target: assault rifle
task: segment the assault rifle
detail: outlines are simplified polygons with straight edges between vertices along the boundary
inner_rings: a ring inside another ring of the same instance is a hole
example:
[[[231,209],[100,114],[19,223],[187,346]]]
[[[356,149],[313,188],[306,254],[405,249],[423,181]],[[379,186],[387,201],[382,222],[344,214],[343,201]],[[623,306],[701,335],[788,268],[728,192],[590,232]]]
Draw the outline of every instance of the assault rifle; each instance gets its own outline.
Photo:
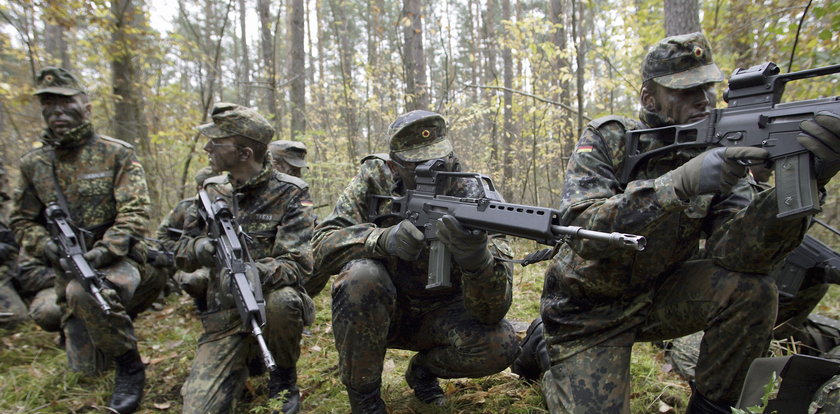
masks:
[[[619,178],[622,183],[628,183],[640,163],[655,155],[687,148],[703,148],[717,146],[751,146],[765,148],[770,154],[770,162],[775,165],[778,217],[795,218],[820,212],[812,154],[797,142],[796,137],[800,131],[799,125],[801,121],[811,119],[818,111],[829,111],[840,114],[840,96],[785,103],[779,103],[788,81],[840,73],[840,64],[779,75],[780,69],[771,61],[745,69],[736,69],[730,79],[728,89],[724,94],[724,100],[730,105],[724,109],[712,109],[710,117],[694,123],[642,130],[628,131],[626,135],[626,158],[619,172]],[[641,154],[639,146],[640,137],[647,134],[657,134],[663,142],[671,144]]]
[[[793,297],[799,290],[809,270],[818,267],[840,269],[840,254],[819,240],[809,235],[805,235],[802,243],[787,256],[782,266],[776,273],[776,282],[780,295],[787,297]],[[836,234],[840,235],[840,232],[827,224],[814,217],[813,221],[823,226]]]
[[[145,237],[144,239],[148,242],[154,243],[158,246],[157,248],[147,245],[146,263],[158,267],[174,266],[174,252],[167,250],[162,241],[154,238]]]
[[[84,241],[84,237],[69,222],[69,214],[60,206],[53,201],[46,208],[45,213],[47,222],[51,229],[53,241],[57,244],[61,255],[60,264],[62,268],[70,272],[86,291],[92,295],[105,315],[112,313],[110,306],[101,294],[101,290],[106,287],[104,275],[92,267],[84,257],[84,253],[87,251]]]
[[[199,212],[206,224],[208,235],[213,241],[216,248],[215,256],[217,267],[224,270],[228,275],[230,282],[229,288],[234,298],[244,329],[249,330],[256,340],[262,354],[263,362],[269,371],[274,371],[277,367],[263,336],[262,328],[266,322],[265,303],[262,291],[260,280],[251,281],[246,274],[246,270],[252,260],[247,249],[245,236],[234,215],[229,208],[225,200],[221,198],[211,201],[209,196],[205,190],[199,190]]]
[[[416,189],[408,191],[401,197],[374,195],[368,200],[368,219],[377,225],[387,218],[407,219],[423,232],[426,240],[430,242],[430,256],[426,290],[435,290],[450,287],[451,256],[443,244],[437,239],[435,221],[446,215],[451,215],[467,228],[529,239],[543,244],[557,247],[566,240],[581,238],[607,242],[613,246],[639,251],[643,251],[646,243],[645,237],[627,234],[592,231],[573,226],[560,226],[560,211],[547,208],[507,203],[503,202],[490,177],[478,173],[445,171],[445,162],[440,159],[433,159],[418,165],[415,170],[416,180]],[[483,194],[476,198],[466,198],[444,195],[445,187],[450,178],[476,180]],[[379,215],[380,207],[386,201],[391,201],[391,213]]]

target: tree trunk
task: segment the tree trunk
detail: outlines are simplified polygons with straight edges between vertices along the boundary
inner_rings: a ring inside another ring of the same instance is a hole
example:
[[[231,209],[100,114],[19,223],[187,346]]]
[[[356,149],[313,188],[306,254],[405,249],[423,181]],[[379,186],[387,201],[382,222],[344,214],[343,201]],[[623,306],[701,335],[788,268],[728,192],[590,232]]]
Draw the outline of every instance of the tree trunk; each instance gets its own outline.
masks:
[[[273,22],[270,10],[270,0],[257,0],[257,5],[260,22],[262,64],[264,96],[263,99],[263,107],[275,125],[279,120],[277,107],[276,88],[275,45],[275,40],[272,31]]]
[[[305,68],[304,27],[304,7],[303,0],[291,0],[290,5],[291,9],[289,14],[290,28],[290,41],[289,48],[291,56],[291,61],[289,77],[291,84],[291,97],[290,101],[291,117],[291,139],[294,140],[300,135],[304,134],[306,130],[306,115],[305,92],[306,79]]]
[[[506,200],[513,200],[513,174],[512,141],[513,128],[512,117],[512,91],[511,93],[513,75],[512,54],[510,47],[506,45],[502,50],[503,66],[503,81],[505,89],[503,93],[503,129],[502,133],[503,171],[503,194]],[[502,19],[506,21],[511,21],[511,9],[510,0],[502,0]]]
[[[240,24],[240,29],[241,37],[240,41],[241,55],[241,63],[239,81],[239,86],[237,89],[241,92],[240,104],[247,106],[251,106],[251,78],[250,80],[251,67],[247,39],[246,16],[246,5],[245,0],[239,0]]]
[[[45,23],[45,49],[55,63],[73,73],[73,68],[70,58],[64,29],[61,25],[49,23]]]
[[[349,20],[343,4],[336,0],[331,0],[330,5],[332,12],[333,20],[331,25],[334,29],[334,35],[338,49],[340,68],[340,74],[342,81],[342,95],[344,103],[342,109],[343,116],[346,124],[348,158],[353,161],[356,157],[355,139],[359,136],[356,103],[354,92],[355,88],[352,75],[353,71],[353,53],[355,49],[351,45]]]
[[[664,0],[664,20],[666,36],[672,36],[697,32],[701,31],[698,0]]]
[[[404,36],[404,62],[406,86],[406,110],[428,109],[429,105],[428,86],[426,72],[426,61],[423,46],[422,5],[421,0],[403,0],[402,20]]]
[[[581,135],[583,130],[584,98],[585,62],[586,48],[586,42],[584,38],[581,34],[584,14],[582,5],[578,4],[576,0],[572,0],[572,35],[575,42],[576,52],[576,64],[577,68],[576,73],[577,117],[577,136]]]
[[[483,75],[483,84],[488,85],[497,85],[498,75],[496,67],[496,49],[497,45],[496,38],[496,10],[497,0],[488,0],[483,20],[483,48],[485,57]],[[499,155],[499,146],[497,140],[497,114],[488,120],[489,125],[485,129],[490,129],[490,136],[491,146],[490,150],[491,168],[494,170],[499,167],[500,162]],[[494,106],[492,101],[495,100],[495,94],[492,90],[486,89],[484,97],[485,103],[489,107]]]

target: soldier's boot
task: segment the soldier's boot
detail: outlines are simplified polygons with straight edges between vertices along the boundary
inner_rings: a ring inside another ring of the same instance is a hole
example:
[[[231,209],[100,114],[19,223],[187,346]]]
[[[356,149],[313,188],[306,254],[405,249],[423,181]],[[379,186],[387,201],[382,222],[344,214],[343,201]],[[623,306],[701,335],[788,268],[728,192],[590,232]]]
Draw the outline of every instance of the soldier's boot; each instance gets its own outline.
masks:
[[[348,386],[347,389],[352,414],[388,414],[385,404],[381,397],[381,381],[376,383],[363,386],[358,389],[354,389]]]
[[[697,390],[693,380],[690,384],[692,392],[686,411],[686,414],[729,414],[732,412],[731,408],[734,404],[731,405],[727,403],[715,402],[708,399]]]
[[[410,362],[405,374],[405,378],[410,388],[414,390],[414,394],[421,402],[438,406],[444,405],[446,401],[443,391],[439,384],[437,377],[432,374],[424,367],[416,363],[416,355]]]
[[[532,322],[527,331],[521,346],[521,351],[517,358],[511,366],[511,371],[519,376],[524,380],[533,382],[539,381],[543,373],[550,368],[550,361],[543,335],[543,324],[541,318],[539,317]]]
[[[121,414],[127,414],[135,412],[139,406],[143,395],[143,389],[145,381],[145,367],[136,348],[122,355],[115,358],[116,366],[116,371],[114,383],[114,390],[109,405],[110,408]]]
[[[270,376],[268,385],[269,393],[269,398],[284,398],[285,400],[282,406],[282,413],[287,414],[291,414],[298,413],[300,409],[300,391],[296,384],[296,368],[279,368],[270,372]],[[280,414],[275,411],[274,414]]]

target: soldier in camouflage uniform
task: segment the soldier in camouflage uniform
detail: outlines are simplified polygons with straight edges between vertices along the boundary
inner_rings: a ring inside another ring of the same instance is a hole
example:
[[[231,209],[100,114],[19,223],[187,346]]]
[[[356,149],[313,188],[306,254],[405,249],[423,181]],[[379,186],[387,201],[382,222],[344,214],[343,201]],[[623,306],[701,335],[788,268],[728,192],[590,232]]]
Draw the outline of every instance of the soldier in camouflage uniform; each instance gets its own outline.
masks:
[[[332,274],[339,274],[332,285],[332,319],[342,383],[346,386],[353,413],[387,413],[380,391],[385,349],[392,348],[416,351],[404,376],[418,399],[427,404],[444,404],[444,395],[437,378],[481,377],[501,371],[516,357],[519,348],[514,331],[504,317],[511,303],[512,268],[497,258],[511,258],[511,250],[504,240],[479,231],[466,230],[452,216],[446,216],[437,224],[437,236],[452,253],[451,288],[435,291],[426,291],[429,253],[422,234],[410,221],[389,219],[376,225],[368,215],[371,195],[395,196],[415,187],[414,168],[427,159],[444,158],[450,171],[460,170],[446,134],[446,122],[440,114],[419,110],[400,115],[389,127],[390,154],[376,154],[363,158],[360,170],[340,196],[332,214],[316,227],[313,244],[319,275],[312,283],[318,291]],[[480,191],[473,180],[454,180],[449,186],[447,195],[475,198]],[[379,214],[390,212],[389,202],[380,206]]]
[[[210,139],[203,149],[208,152],[213,169],[230,173],[205,180],[203,186],[212,200],[222,197],[237,215],[238,222],[251,239],[248,247],[252,260],[248,273],[252,282],[261,283],[265,299],[266,325],[263,330],[269,348],[279,367],[270,373],[269,398],[284,398],[283,413],[297,413],[300,406],[300,394],[296,382],[296,365],[300,352],[300,343],[303,327],[311,323],[314,315],[314,304],[304,291],[301,282],[313,269],[310,241],[313,227],[308,186],[303,180],[274,171],[267,145],[275,132],[270,124],[254,110],[230,103],[216,103],[212,112],[213,122],[198,127],[199,131]],[[176,245],[176,264],[182,271],[191,272],[203,266],[213,268],[204,292],[189,292],[203,298],[208,309],[200,316],[204,328],[190,374],[182,389],[184,413],[225,413],[234,411],[235,401],[242,391],[249,372],[248,365],[259,352],[255,338],[244,329],[231,292],[227,273],[215,265],[215,246],[206,233],[205,224],[199,215],[197,206],[188,209],[184,223],[184,234]]]
[[[179,289],[184,290],[196,300],[196,305],[199,311],[206,311],[203,299],[198,297],[206,290],[209,269],[201,268],[193,272],[184,272],[176,269],[173,262],[164,252],[174,252],[175,245],[180,238],[183,231],[186,215],[188,208],[194,205],[197,197],[193,196],[180,201],[163,219],[157,229],[155,235],[160,252],[150,266],[151,271],[159,273],[167,282],[176,284],[172,290]],[[199,170],[195,177],[196,191],[200,190],[205,180],[215,174],[211,167],[207,166]]]
[[[307,153],[306,147],[302,142],[283,140],[278,140],[269,143],[269,151],[271,152],[275,169],[280,172],[300,178],[302,169],[307,168],[305,157]]]
[[[14,209],[11,215],[10,223],[18,242],[28,255],[51,263],[56,271],[55,285],[59,303],[65,304],[68,312],[63,321],[68,357],[72,366],[77,352],[88,352],[93,347],[114,358],[116,365],[115,384],[109,407],[120,413],[135,412],[142,396],[145,374],[129,312],[134,302],[142,299],[144,275],[145,247],[143,239],[147,231],[149,202],[144,171],[131,145],[119,140],[97,134],[90,123],[91,106],[77,79],[64,69],[51,67],[39,71],[36,91],[47,127],[41,136],[42,146],[24,155],[20,163],[20,180],[14,194]],[[108,316],[102,312],[94,298],[74,278],[68,277],[60,266],[58,246],[51,239],[44,218],[45,207],[51,203],[57,203],[67,211],[73,224],[84,230],[85,245],[90,247],[84,256],[93,267],[105,275],[108,287],[101,292],[113,310]]]
[[[6,173],[1,159],[0,161],[0,329],[13,329],[25,320],[27,310],[26,305],[20,296],[13,282],[18,272],[17,264],[18,246],[11,231],[7,225],[4,216],[6,203],[10,198],[5,190],[6,184]]]
[[[579,239],[564,245],[547,271],[541,302],[541,313],[551,368],[543,374],[542,385],[548,408],[554,413],[629,413],[631,351],[633,343],[678,337],[701,329],[705,332],[701,346],[696,379],[688,409],[689,413],[727,413],[736,402],[749,364],[767,349],[777,304],[776,286],[767,274],[775,263],[802,241],[809,219],[778,220],[775,189],[764,191],[753,198],[742,161],[761,162],[768,156],[765,150],[752,147],[715,148],[706,151],[684,150],[658,154],[639,166],[626,185],[616,176],[625,156],[625,131],[694,122],[708,117],[714,101],[713,87],[723,76],[713,61],[708,42],[699,32],[666,38],[651,48],[644,60],[640,121],[614,116],[592,120],[582,135],[568,164],[560,209],[562,223],[604,232],[619,231],[647,236],[648,243],[645,252],[610,249],[601,242]],[[823,112],[801,126],[805,132],[796,138],[817,157],[817,182],[822,188],[840,168],[840,139],[829,130],[840,131],[840,118]],[[642,151],[649,151],[667,144],[656,134],[640,137]],[[693,260],[704,236],[708,258]]]

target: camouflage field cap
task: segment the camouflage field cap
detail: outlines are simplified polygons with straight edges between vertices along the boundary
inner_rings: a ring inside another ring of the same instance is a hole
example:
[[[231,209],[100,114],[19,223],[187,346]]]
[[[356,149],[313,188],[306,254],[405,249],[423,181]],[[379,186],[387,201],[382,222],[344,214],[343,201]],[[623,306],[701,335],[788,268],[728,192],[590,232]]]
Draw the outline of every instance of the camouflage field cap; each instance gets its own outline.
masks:
[[[212,167],[206,166],[201,169],[196,173],[195,177],[195,181],[198,187],[202,186],[205,180],[218,174],[214,173]]]
[[[269,149],[275,159],[283,159],[290,165],[297,168],[306,168],[305,155],[306,157],[307,151],[306,146],[302,143],[297,141],[281,140],[270,142]]]
[[[255,110],[237,104],[220,102],[214,105],[211,115],[213,122],[198,126],[199,132],[208,137],[214,139],[223,138],[240,135],[263,144],[268,145],[274,135],[274,130],[270,123]]]
[[[57,67],[47,67],[40,70],[36,77],[36,90],[34,95],[49,94],[68,96],[74,96],[81,93],[85,93],[76,77],[65,69]]]
[[[451,142],[446,138],[446,121],[440,114],[423,110],[415,110],[399,116],[390,126],[388,131],[390,152],[405,161],[414,162],[444,157],[450,154],[453,150]]]
[[[651,79],[663,86],[674,89],[685,89],[711,82],[722,82],[723,74],[719,68],[714,62],[711,49],[707,40],[702,33],[696,32],[694,33],[668,37],[660,41],[649,50],[644,60],[642,74],[644,83]]]

